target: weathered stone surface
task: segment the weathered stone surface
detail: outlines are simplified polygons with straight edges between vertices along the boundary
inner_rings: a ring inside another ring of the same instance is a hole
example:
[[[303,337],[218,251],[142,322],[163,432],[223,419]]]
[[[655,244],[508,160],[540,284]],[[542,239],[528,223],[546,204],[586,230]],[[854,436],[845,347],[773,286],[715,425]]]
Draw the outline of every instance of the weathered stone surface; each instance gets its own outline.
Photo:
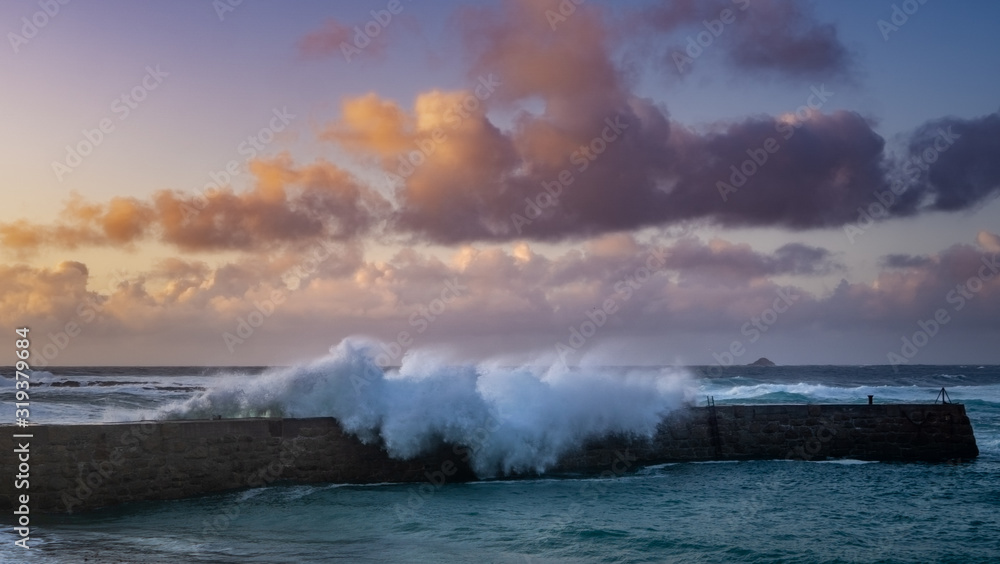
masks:
[[[342,431],[333,418],[261,419],[145,422],[117,424],[36,426],[24,429],[0,425],[0,447],[6,454],[0,460],[0,482],[0,511],[13,508],[18,495],[29,494],[31,512],[63,513],[86,510],[140,500],[167,499],[266,485],[277,481],[358,483],[439,481],[442,475],[448,482],[475,480],[465,461],[467,450],[443,444],[434,453],[407,461],[391,459],[380,445],[366,444]],[[653,437],[614,436],[592,441],[581,450],[564,456],[554,471],[581,471],[622,474],[645,464],[682,461],[787,458],[818,460],[830,458],[930,461],[974,458],[979,452],[963,405],[809,405],[717,406],[713,408],[689,408],[669,413]],[[17,445],[14,433],[30,433],[30,489],[15,489],[16,459],[11,454]]]

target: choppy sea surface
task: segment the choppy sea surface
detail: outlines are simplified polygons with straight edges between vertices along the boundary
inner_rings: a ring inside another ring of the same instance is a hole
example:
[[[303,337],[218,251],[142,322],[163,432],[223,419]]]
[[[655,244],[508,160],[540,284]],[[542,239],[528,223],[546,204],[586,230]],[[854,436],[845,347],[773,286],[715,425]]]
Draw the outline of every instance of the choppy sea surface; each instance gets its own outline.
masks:
[[[544,467],[545,450],[570,446],[589,415],[624,428],[643,430],[655,408],[714,398],[717,403],[866,403],[868,393],[878,402],[933,402],[941,387],[968,410],[981,454],[975,461],[956,463],[866,463],[848,460],[817,462],[790,460],[659,465],[612,477],[542,475],[533,479],[505,480],[502,470],[489,480],[470,484],[276,485],[178,501],[137,503],[79,515],[34,517],[30,553],[15,547],[11,516],[0,516],[0,562],[474,562],[478,563],[609,562],[1000,562],[1000,367],[988,366],[816,366],[700,368],[601,368],[557,377],[526,369],[471,368],[407,372],[343,387],[357,364],[330,362],[286,369],[154,368],[55,368],[33,374],[32,419],[36,422],[94,422],[159,417],[269,415],[303,416],[326,413],[350,419],[354,403],[383,406],[377,424],[356,421],[358,433],[385,433],[403,453],[427,433],[462,435],[451,414],[475,418],[480,411],[502,413],[502,448],[484,450],[483,467]],[[280,392],[286,388],[310,399],[298,404]],[[336,402],[350,393],[349,406]]]

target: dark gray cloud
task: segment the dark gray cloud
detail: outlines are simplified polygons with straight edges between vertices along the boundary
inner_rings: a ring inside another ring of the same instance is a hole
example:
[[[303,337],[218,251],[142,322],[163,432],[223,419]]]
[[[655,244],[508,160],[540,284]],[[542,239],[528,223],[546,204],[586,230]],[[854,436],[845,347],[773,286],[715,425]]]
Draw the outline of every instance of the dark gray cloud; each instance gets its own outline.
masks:
[[[915,194],[907,201],[912,205],[930,199],[929,210],[956,211],[966,209],[995,196],[1000,190],[1000,114],[996,113],[977,119],[946,118],[929,122],[918,129],[908,145],[909,163],[918,163],[917,168],[920,172],[913,188]]]
[[[888,268],[902,269],[913,268],[922,268],[931,264],[933,260],[926,256],[919,256],[904,254],[891,254],[883,257],[880,261],[881,266]]]
[[[985,200],[1000,175],[996,114],[977,119],[933,121],[919,128],[906,145],[907,151],[920,155],[939,141],[934,136],[939,128],[959,134],[927,169],[913,176],[905,160],[894,157],[869,119],[852,111],[819,112],[830,93],[821,85],[804,92],[808,104],[780,116],[758,116],[694,130],[671,120],[663,105],[633,95],[628,74],[611,56],[615,44],[598,11],[582,6],[553,33],[536,6],[512,1],[499,9],[483,9],[466,13],[465,27],[471,60],[469,79],[495,71],[503,83],[488,104],[514,105],[527,100],[543,102],[542,113],[520,113],[512,130],[498,130],[481,110],[442,144],[441,159],[433,154],[398,190],[399,209],[391,224],[396,230],[441,243],[510,239],[560,240],[703,219],[725,226],[762,226],[795,229],[838,227],[858,220],[859,212],[888,197],[891,201],[879,219],[929,211],[967,209]],[[793,52],[811,52],[797,47],[794,39],[808,30],[818,30],[813,39],[835,36],[794,3],[777,1],[754,3],[754,9],[788,23],[791,38],[776,39],[767,26],[746,22],[746,34],[762,34]],[[649,13],[650,22],[669,30],[703,17],[725,3],[667,3]]]
[[[695,239],[685,239],[670,247],[665,254],[667,268],[676,269],[689,273],[709,274],[714,277],[722,276],[744,281],[751,279],[777,275],[816,275],[825,274],[843,268],[832,260],[831,253],[825,249],[797,243],[787,244],[779,248],[771,255],[754,251],[747,245],[737,245],[716,241],[706,245]]]
[[[686,71],[703,52],[717,51],[722,53],[732,69],[738,72],[756,75],[765,72],[791,78],[849,78],[853,73],[853,56],[841,40],[834,25],[818,21],[808,4],[791,0],[678,0],[667,2],[660,2],[641,11],[630,23],[667,35],[667,40],[671,45],[664,56],[666,68],[672,73]]]

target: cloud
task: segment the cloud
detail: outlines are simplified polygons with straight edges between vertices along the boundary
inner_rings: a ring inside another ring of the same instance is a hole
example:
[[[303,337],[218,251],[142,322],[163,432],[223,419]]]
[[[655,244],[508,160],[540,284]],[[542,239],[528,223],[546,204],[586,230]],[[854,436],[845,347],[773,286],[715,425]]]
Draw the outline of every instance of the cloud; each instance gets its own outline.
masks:
[[[920,256],[892,254],[882,258],[881,263],[887,270],[882,271],[873,282],[848,284],[845,280],[814,315],[831,328],[856,327],[862,320],[867,326],[905,330],[915,326],[918,321],[931,318],[938,309],[944,309],[953,317],[961,320],[963,329],[995,329],[995,319],[1000,310],[1000,274],[990,267],[997,264],[997,250],[989,244],[998,235],[983,230],[977,238],[977,245],[956,244],[938,253]]]
[[[334,19],[328,19],[322,27],[307,34],[300,41],[298,47],[300,55],[307,58],[324,58],[334,54],[341,53],[342,44],[354,45],[354,31],[348,26]],[[380,54],[384,52],[386,43],[384,39],[376,38],[375,42],[368,47],[372,53]]]
[[[335,142],[352,151],[362,153],[371,153],[381,156],[394,155],[413,148],[413,143],[416,139],[415,120],[394,102],[380,99],[374,92],[360,97],[345,100],[341,107],[341,119],[327,128],[321,135],[321,139]]]
[[[87,290],[89,271],[85,264],[73,261],[65,261],[52,268],[35,268],[24,265],[6,266],[0,264],[0,323],[7,327],[18,326],[28,322],[41,324],[49,321],[67,319],[76,315],[75,311],[79,303],[96,296]]]
[[[747,25],[740,25],[735,30],[735,39],[728,52],[734,67],[741,69],[769,71],[794,77],[827,79],[850,76],[853,62],[849,51],[840,39],[836,28],[831,24],[817,22],[808,5],[794,0],[755,0],[749,11]]]
[[[886,260],[887,267],[872,280],[842,283],[829,294],[777,283],[774,278],[799,280],[840,270],[829,251],[792,242],[770,253],[720,239],[704,242],[688,237],[669,243],[640,241],[629,234],[597,237],[557,255],[539,254],[523,241],[510,249],[494,246],[461,246],[445,258],[406,247],[385,260],[364,260],[357,246],[339,246],[293,288],[286,275],[310,260],[308,252],[242,259],[221,264],[175,258],[160,261],[149,270],[106,281],[94,279],[84,264],[68,261],[51,268],[0,267],[0,322],[15,326],[30,318],[39,348],[71,321],[83,327],[83,333],[58,360],[64,363],[83,358],[102,343],[116,342],[117,360],[131,362],[133,349],[121,343],[135,343],[135,360],[166,362],[180,354],[221,363],[286,362],[306,354],[318,354],[348,334],[370,334],[393,342],[405,330],[416,346],[486,342],[492,352],[550,351],[610,298],[618,305],[585,350],[623,339],[655,339],[658,351],[669,350],[693,360],[710,361],[704,346],[723,351],[734,338],[749,343],[740,329],[772,307],[781,290],[795,301],[768,330],[766,343],[782,343],[780,335],[816,338],[840,351],[834,340],[880,333],[882,346],[870,360],[877,362],[897,341],[892,335],[915,331],[917,321],[930,318],[938,308],[947,308],[954,320],[943,333],[962,338],[996,333],[995,320],[1000,311],[1000,275],[987,279],[959,312],[947,295],[982,271],[983,259],[996,256],[982,245],[955,245],[933,255]],[[270,313],[248,343],[231,354],[221,336],[261,307]],[[443,309],[431,306],[449,284],[457,284],[461,294]],[[260,307],[279,292],[280,304]],[[684,342],[697,343],[699,351],[684,350]],[[980,239],[997,239],[996,233],[982,232]]]
[[[676,207],[679,220],[688,217],[708,217],[723,225],[769,225],[796,229],[835,226],[857,218],[857,207],[874,200],[873,192],[888,187],[882,170],[884,142],[857,113],[841,111],[831,114],[809,113],[803,117],[789,116],[751,118],[701,135],[685,134],[676,140],[686,158],[677,161],[673,171],[676,181],[670,198],[682,204],[684,208]],[[769,143],[773,153],[764,148]]]
[[[747,284],[756,279],[777,275],[821,275],[844,269],[841,265],[833,261],[829,250],[796,243],[785,244],[770,255],[756,252],[747,244],[732,244],[720,239],[711,240],[707,245],[696,239],[682,239],[666,252],[666,268],[679,270],[687,277],[697,274],[699,278],[704,278],[713,283],[724,281],[728,283]]]
[[[356,57],[363,54],[381,58],[386,53],[392,37],[400,29],[419,31],[419,22],[404,12],[407,3],[397,2],[390,2],[393,6],[384,5],[380,8],[364,13],[368,20],[351,25],[333,18],[327,19],[321,26],[302,37],[297,46],[299,55],[306,59],[322,59],[334,56],[342,56],[349,64]]]
[[[611,58],[614,41],[598,11],[582,6],[553,32],[537,4],[509,1],[498,8],[465,9],[459,16],[470,58],[469,80],[495,73],[500,84],[487,100],[479,100],[472,90],[420,94],[412,111],[372,94],[345,102],[341,119],[327,127],[323,137],[350,150],[377,158],[385,171],[397,175],[390,229],[442,244],[511,239],[563,240],[702,219],[724,226],[764,226],[797,229],[836,227],[858,220],[858,210],[876,201],[905,170],[905,162],[893,158],[867,118],[845,110],[826,114],[804,108],[788,115],[755,117],[694,130],[672,121],[663,106],[633,95],[627,74]],[[966,132],[922,179],[916,179],[886,215],[905,216],[943,206],[948,197],[958,198],[960,208],[983,202],[998,158],[990,133],[996,115],[949,125]],[[501,130],[487,117],[492,106],[514,108],[516,117],[510,130]],[[923,151],[935,141],[926,134],[941,127],[936,122],[917,130],[910,143],[911,151]],[[792,9],[793,29],[808,28],[806,14],[781,2],[761,4],[762,11]],[[702,13],[695,4],[670,4],[683,18]],[[965,174],[972,189],[944,181]],[[473,111],[455,112],[463,99],[476,101]],[[527,110],[527,102],[542,101],[541,112]],[[930,193],[941,204],[923,205]],[[804,91],[804,102],[816,92]],[[958,159],[965,167],[949,166]]]
[[[904,213],[914,213],[925,210],[960,211],[984,202],[1000,193],[1000,114],[996,113],[976,119],[946,118],[929,122],[918,128],[909,141],[905,159],[899,164],[900,176],[909,180],[908,192],[900,210]]]
[[[515,108],[516,116],[510,130],[498,130],[483,112],[469,121],[478,125],[448,138],[441,152],[420,155],[421,165],[401,182],[395,194],[399,207],[394,227],[438,243],[519,239],[562,240],[704,219],[723,226],[763,226],[796,229],[838,227],[857,220],[859,212],[889,190],[906,165],[893,157],[867,117],[846,110],[826,114],[804,107],[785,115],[751,117],[739,122],[717,123],[695,130],[672,121],[662,105],[633,95],[627,73],[613,60],[614,40],[597,10],[582,6],[554,31],[540,14],[544,7],[525,2],[507,2],[497,9],[466,10],[461,19],[471,60],[469,78],[495,72],[503,83],[485,105]],[[957,208],[968,208],[985,200],[999,153],[988,135],[996,115],[962,122],[961,127],[971,133],[959,139],[923,180],[907,190],[886,216],[906,216],[944,206],[948,198],[957,198]],[[790,11],[780,22],[793,22],[792,31],[813,29],[805,12],[784,1],[760,4],[766,13]],[[682,2],[669,7],[680,18],[701,17],[703,8]],[[927,125],[913,134],[912,151],[924,151],[928,142]],[[802,92],[804,104],[831,94],[820,87]],[[416,111],[409,120],[397,118],[392,123],[414,123],[424,115]],[[400,163],[403,155],[380,154],[388,163]],[[409,142],[397,127],[393,146]],[[802,49],[786,37],[781,44],[798,53]],[[944,182],[961,175],[972,176],[965,184]],[[941,203],[924,206],[928,193]],[[948,163],[960,159],[965,167],[948,167]],[[541,101],[541,110],[529,110],[530,104]]]
[[[495,247],[459,247],[447,261],[405,247],[386,261],[364,261],[359,245],[335,245],[319,250],[323,255],[315,259],[317,249],[258,256],[212,266],[204,261],[175,258],[162,259],[146,272],[119,274],[105,282],[90,279],[88,268],[80,262],[63,262],[55,268],[4,267],[4,318],[8,322],[23,314],[41,323],[51,321],[58,325],[77,316],[76,307],[87,299],[105,306],[103,313],[119,325],[149,331],[152,327],[167,328],[171,319],[200,317],[204,326],[218,328],[276,290],[298,300],[299,313],[314,320],[356,314],[365,318],[406,320],[415,307],[429,303],[447,280],[459,280],[470,288],[460,301],[467,317],[459,325],[467,328],[483,313],[525,327],[550,324],[552,315],[571,317],[618,291],[614,285],[650,263],[650,256],[663,263],[656,269],[724,278],[743,288],[752,280],[779,274],[812,275],[830,267],[829,251],[792,243],[771,254],[761,253],[744,244],[734,244],[717,239],[708,243],[686,238],[668,246],[640,243],[628,235],[610,235],[589,241],[582,248],[554,258],[535,253],[523,242],[510,251]],[[310,260],[314,264],[296,287],[288,283]],[[648,288],[666,283],[666,278]]]
[[[730,1],[678,0],[644,8],[630,20],[632,29],[637,26],[669,34],[670,40],[677,42],[663,58],[670,72],[685,68],[685,64],[677,65],[677,57],[693,59],[688,49],[697,56],[706,49],[719,49],[733,70],[751,75],[770,73],[791,78],[824,79],[845,78],[853,74],[853,56],[841,40],[835,26],[818,21],[808,5],[794,0],[734,0]],[[699,33],[710,38],[699,43],[697,37]],[[730,11],[725,18],[729,23],[720,21],[724,10]]]
[[[486,72],[494,72],[504,81],[495,98],[509,103],[536,97],[546,101],[545,115],[561,125],[575,125],[572,131],[577,133],[589,127],[594,117],[622,104],[628,96],[627,76],[608,56],[614,40],[599,11],[588,6],[579,6],[574,14],[554,31],[544,14],[546,8],[558,10],[558,1],[534,2],[527,0],[515,0],[502,3],[501,8],[466,8],[459,13],[458,21],[471,62],[470,79]]]
[[[342,100],[340,116],[324,127],[319,137],[392,178],[391,186],[376,187],[325,160],[296,165],[288,154],[252,162],[255,185],[242,193],[226,188],[202,195],[160,190],[149,200],[117,197],[103,204],[71,200],[55,225],[37,225],[21,220],[0,225],[0,243],[23,256],[45,247],[76,248],[86,245],[127,246],[142,241],[159,241],[187,251],[272,251],[322,240],[350,241],[365,237],[448,244],[525,240],[564,241],[696,221],[728,227],[772,227],[795,230],[838,227],[858,221],[859,213],[888,196],[892,199],[882,218],[905,217],[935,211],[959,211],[983,204],[1000,189],[1000,113],[971,119],[946,118],[922,124],[895,153],[864,116],[847,110],[825,113],[804,107],[779,116],[760,115],[693,128],[672,120],[663,104],[637,96],[629,69],[614,56],[622,42],[600,10],[583,4],[554,30],[544,14],[548,4],[523,1],[462,9],[455,18],[467,55],[468,88],[453,91],[431,90],[419,94],[410,108],[372,92]],[[733,39],[761,32],[760,48],[798,69],[785,52],[836,52],[834,48],[798,46],[796,40],[811,30],[827,30],[795,2],[773,0],[754,3],[747,11],[778,23],[745,22],[732,28]],[[662,5],[648,14],[650,25],[674,31],[710,15],[723,4],[683,1]],[[828,96],[815,87],[803,92],[803,102]],[[503,129],[493,120],[494,109],[512,116]],[[753,65],[767,65],[764,55],[749,53]]]
[[[105,204],[86,203],[77,193],[69,199],[60,215],[60,223],[52,226],[41,226],[22,220],[0,224],[0,243],[7,249],[22,255],[42,247],[52,247],[72,249],[90,245],[116,245],[129,247],[131,243],[145,235],[148,224],[153,215],[149,205],[134,198],[114,197]]]
[[[977,244],[987,252],[1000,253],[1000,235],[983,230],[977,234]]]
[[[380,30],[373,36],[364,31],[364,24],[351,27],[335,19],[330,18],[321,27],[305,35],[298,43],[298,54],[305,59],[323,59],[334,56],[344,57],[347,62],[351,62],[354,57],[363,53],[376,57],[383,57],[386,53],[389,42],[388,36],[381,25],[369,28]]]
[[[205,193],[189,194],[168,190],[157,191],[149,201],[116,197],[103,204],[86,202],[78,196],[72,197],[60,214],[56,225],[38,225],[23,221],[0,224],[0,240],[6,248],[22,255],[47,247],[74,249],[85,245],[127,247],[147,239],[157,240],[186,251],[265,251],[291,246],[302,246],[318,240],[348,241],[368,231],[376,217],[385,217],[388,202],[345,171],[323,160],[299,167],[285,154],[271,159],[257,159],[250,164],[256,185],[250,190],[239,193],[227,187]]]
[[[879,262],[883,267],[896,269],[917,268],[926,267],[934,262],[930,257],[922,256],[917,256],[905,254],[891,254],[883,257]]]

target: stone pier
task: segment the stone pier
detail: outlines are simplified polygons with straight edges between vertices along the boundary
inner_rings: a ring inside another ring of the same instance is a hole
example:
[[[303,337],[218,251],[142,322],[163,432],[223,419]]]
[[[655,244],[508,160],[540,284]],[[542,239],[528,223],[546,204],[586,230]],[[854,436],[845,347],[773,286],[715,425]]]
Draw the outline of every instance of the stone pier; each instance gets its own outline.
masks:
[[[444,444],[423,456],[408,460],[392,459],[379,444],[366,444],[342,431],[333,418],[304,419],[245,419],[172,421],[71,425],[37,425],[25,429],[0,425],[0,510],[7,511],[19,505],[19,495],[29,495],[31,513],[71,513],[142,500],[167,500],[283,482],[305,483],[456,482],[476,479],[466,464],[468,448]],[[554,471],[605,472],[617,465],[631,471],[643,465],[667,462],[720,460],[785,459],[816,460],[842,458],[881,461],[929,461],[968,460],[979,455],[971,424],[961,404],[910,404],[852,405],[732,405],[684,408],[668,414],[653,437],[597,437],[581,449],[563,456]],[[15,453],[27,445],[30,476],[20,481],[15,479],[24,454]],[[33,435],[29,438],[12,438],[20,433]]]

